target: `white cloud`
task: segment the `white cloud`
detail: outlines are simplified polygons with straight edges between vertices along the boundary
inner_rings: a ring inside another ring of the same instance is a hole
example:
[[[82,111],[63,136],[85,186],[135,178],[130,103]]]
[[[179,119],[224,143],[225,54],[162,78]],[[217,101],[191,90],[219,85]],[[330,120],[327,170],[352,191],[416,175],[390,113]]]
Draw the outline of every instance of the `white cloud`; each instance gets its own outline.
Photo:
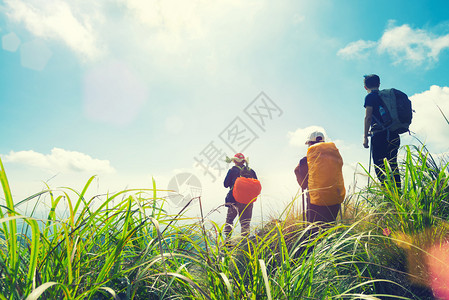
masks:
[[[370,50],[371,50],[377,46],[377,43],[373,41],[369,41],[359,40],[360,41],[352,42],[345,47],[341,49],[337,52],[337,55],[347,59],[359,59],[368,56]]]
[[[420,29],[413,30],[409,25],[406,24],[401,26],[392,28],[386,31],[380,40],[378,50],[381,53],[386,52],[391,55],[396,64],[403,61],[407,61],[419,65],[423,64],[425,62],[433,62],[438,60],[438,57],[444,48],[449,48],[449,35],[438,37],[424,30]]]
[[[122,5],[127,9],[124,19],[127,23],[123,26],[133,30],[133,35],[139,37],[137,41],[139,49],[151,59],[153,64],[158,68],[171,71],[171,77],[174,69],[178,72],[184,68],[198,67],[195,72],[199,69],[212,72],[219,70],[216,66],[217,62],[235,55],[242,56],[242,51],[253,46],[252,41],[264,35],[268,38],[270,31],[276,31],[279,27],[278,23],[257,19],[264,16],[258,14],[261,9],[267,9],[268,5],[264,2],[250,1],[243,2],[235,0],[231,1],[220,0],[212,2],[206,2],[202,0],[185,1],[181,0],[168,0],[164,1],[150,0],[121,0]],[[226,40],[226,48],[221,44]],[[264,30],[266,26],[269,30]]]
[[[148,1],[136,0],[122,0],[123,4],[127,7],[129,11],[136,19],[150,28],[154,29],[158,29],[167,33],[180,36],[181,34],[188,38],[201,37],[205,28],[203,25],[204,19],[201,14],[201,10],[208,6],[201,6],[203,1],[190,1],[168,0],[163,1],[153,0]]]
[[[439,36],[422,29],[413,29],[407,24],[400,26],[390,26],[384,33],[378,42],[360,40],[355,42],[350,43],[345,47],[339,50],[337,54],[345,58],[356,59],[362,58],[371,53],[375,48],[379,54],[387,53],[392,59],[395,64],[402,63],[409,63],[417,66],[438,61],[440,55],[442,51],[449,47],[449,35]]]
[[[449,87],[441,87],[434,85],[429,90],[422,93],[411,96],[412,106],[415,111],[410,128],[410,130],[417,133],[419,139],[423,139],[430,147],[434,151],[447,151],[449,148],[449,125],[438,108],[438,106],[449,120]]]
[[[259,1],[220,0],[209,2],[202,0],[185,1],[181,0],[132,0],[102,1],[28,0],[5,0],[6,15],[13,21],[24,26],[34,35],[41,38],[61,41],[82,57],[94,60],[105,59],[108,54],[112,57],[125,56],[130,60],[149,63],[160,68],[168,69],[173,68],[177,69],[194,64],[201,60],[203,68],[215,71],[214,64],[222,56],[242,55],[241,50],[253,46],[252,41],[276,35],[284,24],[273,17],[267,20],[265,11],[275,14],[281,19],[291,12],[282,7]],[[297,14],[293,18],[298,22],[303,19]],[[222,47],[225,40],[227,47]]]
[[[97,24],[93,22],[94,20],[93,10],[94,2],[90,2],[91,10],[90,14],[85,14],[72,7],[69,5],[75,5],[59,0],[36,0],[32,1],[10,0],[5,1],[8,17],[14,21],[19,23],[23,23],[30,32],[36,36],[45,39],[54,39],[63,41],[67,46],[84,58],[91,59],[98,57],[101,52],[94,28]],[[99,22],[98,17],[94,21]]]
[[[111,173],[116,172],[108,160],[102,160],[93,158],[86,154],[74,151],[69,151],[59,148],[52,148],[51,154],[47,155],[36,152],[32,150],[15,152],[11,151],[9,155],[4,155],[2,159],[6,163],[15,163],[33,167],[36,168],[41,168],[52,172],[57,171],[87,172],[104,173]]]

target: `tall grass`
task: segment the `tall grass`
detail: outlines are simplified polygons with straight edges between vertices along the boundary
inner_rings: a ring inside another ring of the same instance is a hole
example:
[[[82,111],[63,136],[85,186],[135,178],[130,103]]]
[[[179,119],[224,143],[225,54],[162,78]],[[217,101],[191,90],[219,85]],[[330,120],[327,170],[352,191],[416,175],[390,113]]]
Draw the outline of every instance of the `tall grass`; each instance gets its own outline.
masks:
[[[171,217],[163,212],[163,200],[156,197],[153,190],[127,190],[111,195],[107,195],[106,199],[85,199],[85,194],[93,178],[89,180],[80,193],[72,189],[63,189],[57,197],[54,191],[49,191],[45,194],[50,198],[51,205],[47,218],[41,219],[19,215],[14,204],[4,168],[0,161],[0,175],[6,204],[0,212],[2,227],[0,234],[0,279],[0,289],[1,299],[36,299],[41,296],[47,299],[93,299],[102,294],[117,298],[120,293],[130,299],[135,297],[140,293],[147,295],[156,295],[170,294],[172,289],[179,291],[189,291],[193,296],[202,291],[191,284],[178,264],[171,263],[180,260],[170,250],[169,233],[163,239],[159,228],[170,221]],[[69,215],[60,220],[55,213],[59,204],[69,207]],[[21,233],[17,231],[19,219],[25,220]],[[97,209],[92,209],[95,200],[101,200],[101,204]],[[31,234],[27,233],[31,227]]]
[[[391,175],[391,169],[387,168],[386,173],[387,179],[384,183],[371,186],[366,195],[367,202],[377,207],[380,211],[384,213],[383,222],[392,229],[406,233],[418,233],[429,227],[440,225],[442,221],[449,221],[449,181],[448,164],[434,159],[434,158],[425,147],[419,148],[415,146],[405,146],[405,159],[401,167],[402,188],[398,190]]]
[[[127,190],[109,195],[85,198],[93,178],[89,179],[80,192],[70,188],[56,190],[48,189],[17,203],[13,200],[4,168],[0,160],[0,176],[5,202],[0,211],[0,299],[262,299],[433,299],[430,289],[416,285],[412,278],[417,277],[408,267],[407,247],[425,255],[427,249],[412,239],[401,238],[401,234],[416,237],[429,228],[444,228],[440,225],[448,218],[448,180],[447,165],[439,165],[424,149],[406,148],[407,156],[402,166],[403,189],[398,191],[393,182],[388,181],[383,185],[377,184],[359,193],[353,192],[346,201],[343,217],[333,226],[323,228],[302,221],[302,212],[297,209],[297,199],[279,216],[253,230],[254,234],[247,238],[236,237],[229,243],[225,239],[222,225],[203,218],[196,220],[184,218],[182,212],[172,216],[164,210],[164,199],[160,198],[154,182],[151,189]],[[17,206],[31,200],[39,202],[45,198],[51,204],[45,218],[19,215]],[[60,217],[57,212],[60,207],[68,207],[68,213]],[[445,231],[441,229],[438,235],[442,242],[445,238]],[[392,235],[384,235],[381,230],[388,227]]]
[[[378,225],[379,229],[389,236],[393,251],[386,251],[395,256],[401,263],[395,264],[398,269],[407,274],[405,284],[412,288],[421,287],[421,291],[428,296],[422,299],[434,299],[430,290],[432,287],[435,294],[435,287],[431,283],[433,277],[449,276],[448,256],[444,257],[435,257],[430,253],[447,247],[449,240],[449,175],[448,168],[449,164],[444,157],[435,158],[424,145],[420,147],[414,146],[403,146],[404,159],[401,165],[402,188],[398,189],[391,174],[391,169],[387,167],[386,172],[387,180],[383,183],[377,183],[368,188],[363,195],[372,212],[371,221]],[[445,269],[439,276],[433,275],[428,263],[434,259],[439,260],[440,268]],[[443,287],[449,293],[449,286]],[[440,278],[442,282],[448,281]]]

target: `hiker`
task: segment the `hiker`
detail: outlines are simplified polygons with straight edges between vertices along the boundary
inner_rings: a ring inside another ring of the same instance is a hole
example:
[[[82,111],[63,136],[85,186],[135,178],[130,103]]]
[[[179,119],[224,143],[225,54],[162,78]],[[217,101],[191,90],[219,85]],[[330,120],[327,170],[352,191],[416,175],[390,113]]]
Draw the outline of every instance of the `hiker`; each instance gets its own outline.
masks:
[[[382,183],[386,180],[384,160],[385,158],[389,162],[394,178],[395,183],[398,189],[400,189],[401,185],[400,177],[398,169],[397,158],[398,150],[400,146],[400,138],[397,130],[391,130],[381,125],[385,114],[384,102],[379,94],[380,80],[379,76],[374,74],[364,76],[364,86],[368,94],[365,98],[364,107],[365,107],[364,134],[363,146],[366,148],[370,147],[368,139],[371,135],[371,153],[375,168],[375,172],[377,177],[380,181]],[[410,112],[410,122],[411,120],[411,110]]]
[[[250,222],[252,217],[253,203],[255,194],[250,197],[249,201],[236,201],[235,185],[238,178],[242,176],[253,179],[250,184],[254,181],[256,185],[258,184],[258,192],[256,196],[260,193],[260,181],[258,183],[256,172],[248,167],[248,160],[242,153],[238,153],[232,158],[227,158],[227,162],[234,162],[235,165],[230,169],[229,169],[224,181],[224,187],[230,189],[225,199],[226,207],[228,207],[224,231],[226,238],[230,238],[234,220],[238,214],[240,222],[242,235],[245,236],[249,234],[250,230]]]
[[[345,191],[342,172],[341,168],[343,164],[340,154],[334,143],[325,143],[325,138],[323,133],[319,131],[315,131],[310,134],[305,143],[308,147],[307,155],[301,159],[294,171],[298,183],[306,193],[306,201],[307,205],[306,212],[306,220],[309,222],[320,222],[329,223],[335,221],[340,210],[345,195]]]

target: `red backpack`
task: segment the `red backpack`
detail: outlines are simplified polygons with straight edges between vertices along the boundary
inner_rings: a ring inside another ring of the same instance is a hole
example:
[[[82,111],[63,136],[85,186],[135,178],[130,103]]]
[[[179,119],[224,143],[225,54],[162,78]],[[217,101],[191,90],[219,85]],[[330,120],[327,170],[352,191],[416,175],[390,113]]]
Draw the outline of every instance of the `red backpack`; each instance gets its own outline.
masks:
[[[256,201],[258,196],[261,192],[261,186],[260,181],[252,177],[252,173],[250,168],[246,166],[242,166],[244,167],[239,167],[240,171],[240,175],[236,180],[234,184],[233,191],[233,195],[236,201],[243,204],[248,204]]]

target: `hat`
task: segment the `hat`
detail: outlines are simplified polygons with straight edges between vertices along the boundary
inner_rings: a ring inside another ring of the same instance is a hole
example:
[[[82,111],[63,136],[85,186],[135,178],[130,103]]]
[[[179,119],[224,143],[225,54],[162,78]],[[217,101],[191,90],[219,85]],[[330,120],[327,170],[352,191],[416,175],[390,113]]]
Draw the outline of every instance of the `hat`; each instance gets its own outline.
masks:
[[[313,131],[308,137],[305,143],[306,144],[307,144],[311,142],[324,142],[325,140],[324,134],[322,132],[318,131]]]
[[[234,159],[238,162],[242,162],[241,161],[245,160],[245,156],[241,153],[238,153],[233,156],[237,159]]]
[[[235,154],[233,158],[226,157],[226,162],[230,163],[231,162],[235,162],[239,163],[244,161],[248,163],[248,158],[244,158],[246,157],[241,153],[236,153],[238,154]]]

